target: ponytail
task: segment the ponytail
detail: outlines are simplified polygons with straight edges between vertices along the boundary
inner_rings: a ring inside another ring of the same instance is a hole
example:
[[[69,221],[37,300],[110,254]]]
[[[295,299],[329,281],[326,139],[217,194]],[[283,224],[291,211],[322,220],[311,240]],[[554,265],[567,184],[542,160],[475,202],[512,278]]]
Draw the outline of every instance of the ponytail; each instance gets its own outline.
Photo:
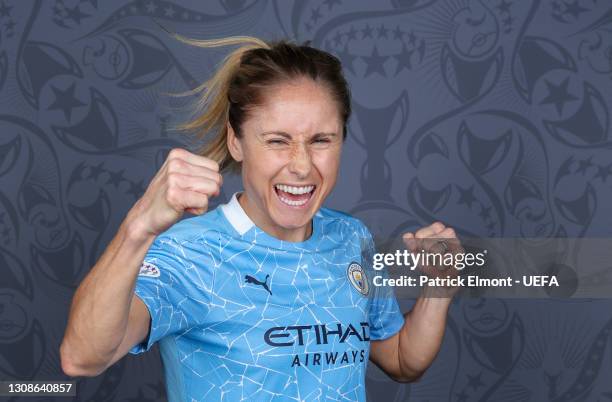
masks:
[[[201,146],[197,153],[214,160],[219,164],[221,171],[230,168],[235,168],[233,159],[229,153],[227,143],[227,127],[230,103],[227,95],[231,80],[240,65],[242,55],[249,50],[259,48],[269,48],[266,42],[256,38],[247,36],[238,36],[219,39],[203,40],[190,39],[174,34],[175,38],[190,45],[205,48],[211,48],[235,45],[242,45],[224,58],[220,67],[210,79],[194,89],[183,94],[201,94],[195,106],[197,116],[193,119],[179,125],[179,129],[194,132],[197,139],[204,139],[210,131],[216,133],[214,137]]]

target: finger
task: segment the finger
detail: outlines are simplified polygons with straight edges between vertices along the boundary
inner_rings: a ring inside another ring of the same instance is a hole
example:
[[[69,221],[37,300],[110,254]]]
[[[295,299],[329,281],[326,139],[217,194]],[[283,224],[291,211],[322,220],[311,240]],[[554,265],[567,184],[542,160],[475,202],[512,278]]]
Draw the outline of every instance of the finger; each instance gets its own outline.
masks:
[[[198,177],[215,181],[220,187],[223,183],[223,176],[218,172],[205,167],[194,165],[186,161],[180,160],[176,160],[172,163],[171,163],[168,169],[168,174],[175,173]]]
[[[185,211],[186,212],[196,215],[200,215],[206,212],[206,208],[193,208],[189,207],[191,208],[186,208]]]
[[[170,151],[168,158],[171,159],[181,159],[194,165],[208,168],[214,171],[219,171],[219,165],[217,162],[203,156],[192,153],[184,149],[180,148],[175,148]]]
[[[407,232],[403,234],[402,238],[404,242],[410,251],[414,253],[416,250],[418,245],[413,233],[411,232]]]
[[[430,225],[420,229],[415,233],[415,237],[419,239],[426,238],[430,237],[439,233],[445,229],[445,226],[440,222],[435,222]]]
[[[182,189],[195,191],[210,196],[217,196],[220,192],[220,186],[216,181],[206,178],[174,173],[176,174],[169,174],[168,181],[169,188],[176,186]]]
[[[206,210],[208,207],[209,197],[202,193],[190,190],[183,189],[176,187],[168,190],[167,198],[170,205],[175,209],[179,211],[187,211],[188,209],[193,211],[198,210]]]
[[[167,170],[167,174],[169,175],[174,173],[191,175],[192,176],[197,176],[207,178],[215,181],[221,186],[223,182],[223,176],[217,171],[203,166],[195,165],[183,159],[177,158],[168,161]]]

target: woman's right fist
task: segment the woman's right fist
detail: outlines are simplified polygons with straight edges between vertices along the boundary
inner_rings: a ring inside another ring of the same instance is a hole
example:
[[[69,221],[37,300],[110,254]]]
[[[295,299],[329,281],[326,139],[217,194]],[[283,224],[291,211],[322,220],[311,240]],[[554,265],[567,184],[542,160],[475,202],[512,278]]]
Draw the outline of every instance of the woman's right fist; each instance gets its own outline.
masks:
[[[208,158],[194,154],[184,149],[176,148],[170,151],[164,163],[151,181],[143,196],[139,199],[129,213],[130,219],[137,224],[135,226],[146,235],[156,236],[164,231],[181,218],[184,212],[199,214],[205,213],[208,208],[209,198],[219,195],[222,181],[218,163]]]

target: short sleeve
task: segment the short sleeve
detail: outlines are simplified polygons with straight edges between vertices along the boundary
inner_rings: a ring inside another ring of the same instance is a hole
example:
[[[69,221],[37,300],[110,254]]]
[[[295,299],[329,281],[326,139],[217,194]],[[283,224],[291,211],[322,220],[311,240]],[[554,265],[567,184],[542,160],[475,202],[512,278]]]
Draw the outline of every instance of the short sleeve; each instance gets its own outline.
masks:
[[[371,340],[381,340],[389,338],[400,330],[404,323],[404,317],[399,307],[393,287],[387,286],[374,286],[372,280],[370,280],[371,291],[370,296],[369,323]],[[374,271],[372,268],[373,258],[376,251],[374,242],[372,236],[363,223],[362,257],[368,268],[370,279],[373,279],[374,275],[382,276],[383,278],[388,277],[386,270]]]
[[[135,287],[135,295],[141,299],[148,309],[151,319],[149,335],[143,342],[132,347],[129,353],[138,354],[147,351],[159,340],[165,337],[182,332],[196,325],[205,312],[207,301],[206,293],[199,288],[192,277],[197,269],[190,257],[191,253],[187,244],[183,244],[172,237],[157,237],[149,249],[141,266]]]

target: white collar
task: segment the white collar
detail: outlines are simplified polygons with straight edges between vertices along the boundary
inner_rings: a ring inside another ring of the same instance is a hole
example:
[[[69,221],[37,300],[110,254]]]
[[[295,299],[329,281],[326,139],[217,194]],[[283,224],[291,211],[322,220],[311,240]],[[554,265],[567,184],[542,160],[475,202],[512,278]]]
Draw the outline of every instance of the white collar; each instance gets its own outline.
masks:
[[[246,213],[240,204],[237,197],[242,192],[235,192],[228,203],[220,205],[220,207],[225,216],[235,230],[241,235],[243,235],[256,225]],[[317,211],[315,215],[321,217],[321,212]]]
[[[227,219],[236,231],[241,235],[243,235],[255,225],[254,223],[246,213],[240,204],[237,197],[238,192],[233,194],[233,195],[229,202],[220,206],[221,209]]]

